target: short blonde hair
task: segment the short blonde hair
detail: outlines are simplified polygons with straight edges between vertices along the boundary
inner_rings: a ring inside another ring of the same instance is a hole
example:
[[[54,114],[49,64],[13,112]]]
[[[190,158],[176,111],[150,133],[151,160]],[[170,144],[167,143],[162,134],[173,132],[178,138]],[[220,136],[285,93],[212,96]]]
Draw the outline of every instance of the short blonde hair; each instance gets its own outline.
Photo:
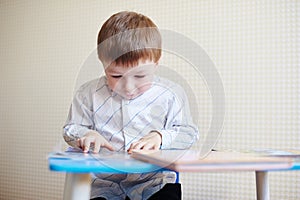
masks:
[[[98,56],[105,68],[106,67],[114,62],[117,65],[128,66],[135,66],[142,60],[144,61],[149,60],[157,63],[161,56],[161,36],[159,31],[156,25],[147,17],[141,14],[134,12],[123,11],[115,14],[110,17],[103,25],[98,35],[98,39],[97,43],[98,47]]]

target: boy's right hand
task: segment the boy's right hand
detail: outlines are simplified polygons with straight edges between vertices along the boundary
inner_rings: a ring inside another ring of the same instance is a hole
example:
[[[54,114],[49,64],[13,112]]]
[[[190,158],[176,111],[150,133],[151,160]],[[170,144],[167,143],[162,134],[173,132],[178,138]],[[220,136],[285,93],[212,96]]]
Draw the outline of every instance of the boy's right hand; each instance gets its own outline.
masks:
[[[112,151],[114,150],[113,146],[101,135],[97,132],[95,131],[91,131],[86,134],[86,135],[82,137],[77,140],[78,147],[80,148],[86,153],[88,152],[92,144],[94,147],[93,153],[97,153],[99,152],[101,147],[104,147]]]

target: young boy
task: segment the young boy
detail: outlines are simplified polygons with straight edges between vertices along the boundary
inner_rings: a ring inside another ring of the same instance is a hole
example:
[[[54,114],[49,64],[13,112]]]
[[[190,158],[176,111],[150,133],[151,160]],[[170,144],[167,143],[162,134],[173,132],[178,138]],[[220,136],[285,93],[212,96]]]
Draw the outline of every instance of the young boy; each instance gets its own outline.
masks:
[[[161,56],[161,35],[155,24],[147,17],[138,13],[125,11],[112,15],[103,25],[98,36],[98,55],[100,60],[105,68],[105,76],[85,84],[77,91],[72,103],[67,121],[64,127],[64,140],[73,147],[81,148],[85,152],[92,151],[97,154],[102,147],[114,151],[125,151],[130,152],[135,149],[147,150],[152,149],[187,149],[198,139],[198,128],[193,124],[190,114],[187,97],[181,87],[171,81],[155,76],[155,71],[158,66],[158,62]],[[94,174],[92,184],[91,199],[129,199],[133,200],[148,199],[181,199],[181,191],[180,184],[174,184],[176,177],[175,172],[153,172],[142,174]]]

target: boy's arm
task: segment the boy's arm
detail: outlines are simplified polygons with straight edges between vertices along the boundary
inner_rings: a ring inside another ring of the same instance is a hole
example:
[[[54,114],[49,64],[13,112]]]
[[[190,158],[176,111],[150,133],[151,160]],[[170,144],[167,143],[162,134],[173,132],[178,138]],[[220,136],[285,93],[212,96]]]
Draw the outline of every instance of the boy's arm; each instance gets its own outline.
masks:
[[[190,111],[188,99],[184,91],[180,89],[178,93],[177,91],[177,96],[169,107],[169,114],[168,114],[164,129],[160,130],[156,130],[162,135],[162,140],[161,149],[186,149],[191,147],[199,138],[199,134],[197,126],[193,122],[193,120]]]
[[[93,122],[92,113],[92,107],[91,102],[90,104],[91,99],[88,92],[82,89],[78,89],[80,90],[75,94],[71,105],[69,109],[69,112],[68,117],[65,124],[63,128],[63,136],[65,140],[70,146],[79,148],[78,147],[78,140],[82,137],[88,132],[92,130],[94,126]]]
[[[168,115],[163,129],[154,129],[148,134],[143,137],[139,140],[135,142],[133,142],[127,152],[130,152],[135,149],[151,150],[149,149],[158,150],[159,148],[164,149],[186,149],[191,147],[198,139],[198,130],[197,126],[193,124],[193,121],[190,112],[188,102],[186,96],[182,90],[181,98],[173,96],[174,98],[169,105]],[[155,118],[154,116],[152,123],[152,127],[160,127],[161,121],[155,121],[158,120],[163,120],[160,118]]]
[[[71,106],[69,112],[67,120],[63,129],[63,136],[65,140],[70,146],[81,149],[85,152],[89,151],[90,147],[93,147],[93,152],[98,154],[100,147],[104,147],[110,150],[113,150],[113,148],[105,138],[96,131],[94,129],[93,111],[92,106],[92,101],[91,92],[81,89],[75,95]]]

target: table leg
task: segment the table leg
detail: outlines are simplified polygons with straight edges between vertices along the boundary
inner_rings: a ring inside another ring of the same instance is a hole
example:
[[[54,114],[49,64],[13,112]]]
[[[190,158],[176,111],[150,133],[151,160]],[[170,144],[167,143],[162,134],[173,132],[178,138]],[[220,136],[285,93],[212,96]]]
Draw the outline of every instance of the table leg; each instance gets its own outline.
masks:
[[[256,184],[257,200],[269,200],[269,189],[268,176],[267,171],[257,171],[255,172],[256,178]]]
[[[67,172],[65,180],[64,193],[64,200],[89,200],[90,198],[90,193],[91,185],[90,187],[91,182],[91,178],[90,174],[68,173]]]

